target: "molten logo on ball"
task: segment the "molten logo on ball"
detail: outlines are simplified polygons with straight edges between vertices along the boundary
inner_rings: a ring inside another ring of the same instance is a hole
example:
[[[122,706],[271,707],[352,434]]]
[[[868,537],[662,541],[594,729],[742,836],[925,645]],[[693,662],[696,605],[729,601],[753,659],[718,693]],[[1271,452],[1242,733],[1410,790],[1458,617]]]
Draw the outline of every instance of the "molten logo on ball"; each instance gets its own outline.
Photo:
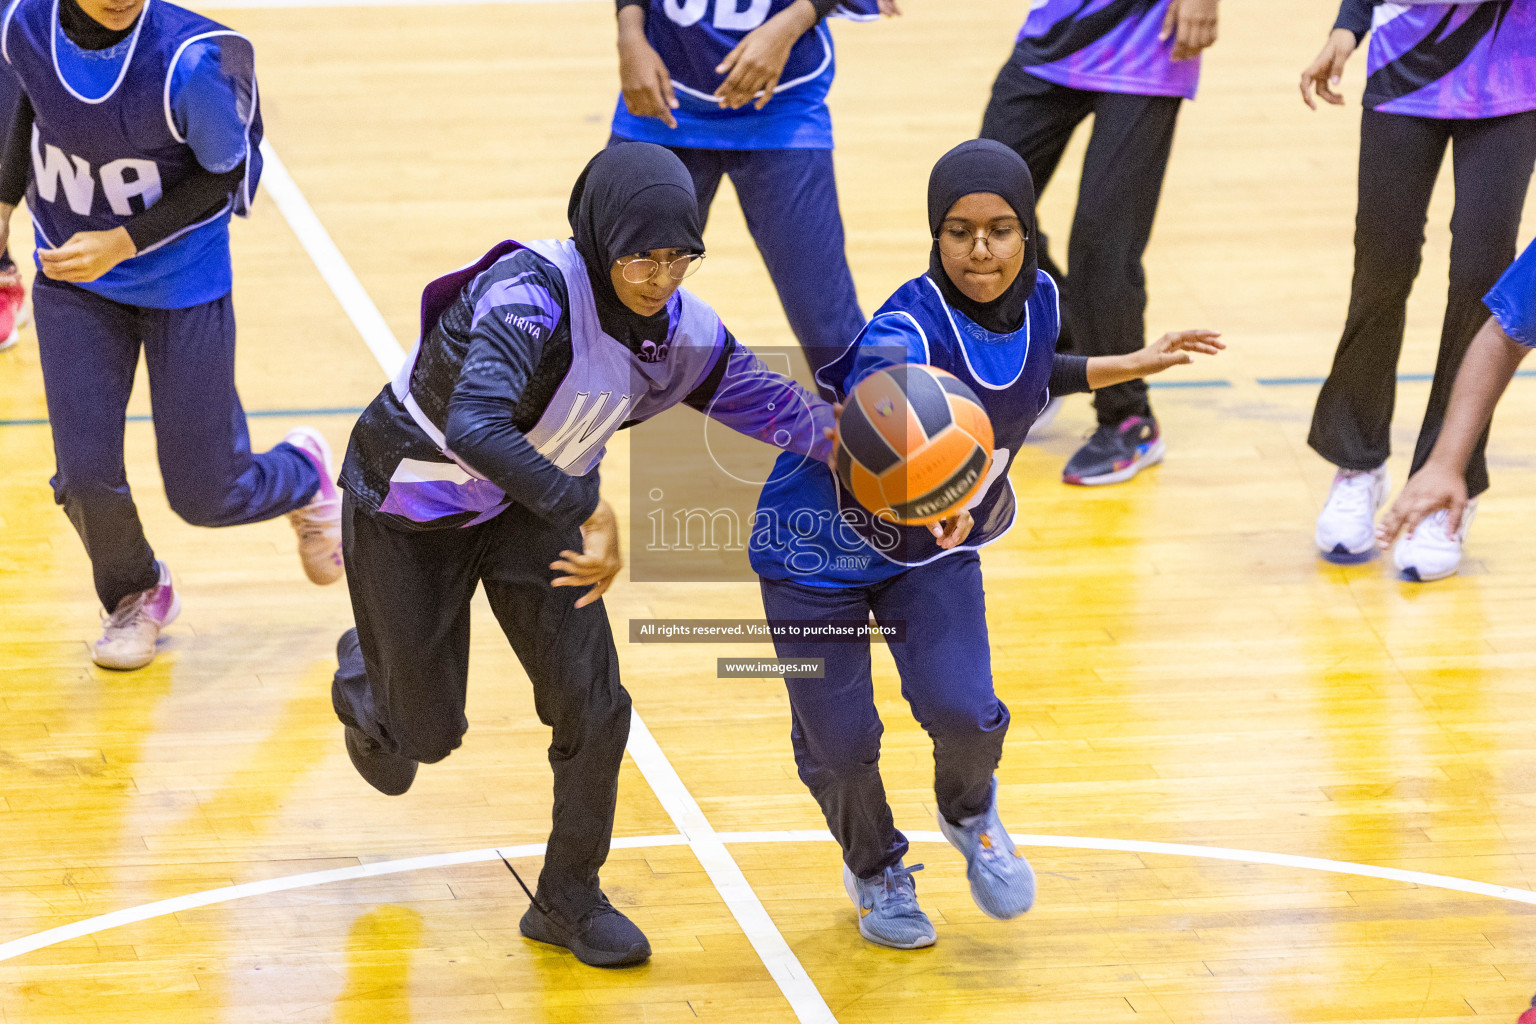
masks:
[[[978,398],[961,380],[934,366],[907,364],[884,369],[865,378],[848,397],[837,426],[837,474],[844,488],[871,513],[901,524],[919,525],[937,522],[963,507],[976,495],[990,468],[994,438],[991,423]]]

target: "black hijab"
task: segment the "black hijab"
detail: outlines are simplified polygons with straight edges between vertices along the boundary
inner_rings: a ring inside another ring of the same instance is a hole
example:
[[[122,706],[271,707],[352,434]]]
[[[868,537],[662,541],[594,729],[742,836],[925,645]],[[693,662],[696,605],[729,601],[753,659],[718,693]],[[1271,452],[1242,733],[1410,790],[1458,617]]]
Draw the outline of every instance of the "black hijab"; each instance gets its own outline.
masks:
[[[936,237],[950,209],[963,197],[977,192],[999,195],[1014,211],[1027,235],[1020,272],[1004,294],[984,304],[967,297],[945,272],[937,240],[932,244],[929,273],[948,303],[990,333],[1009,334],[1022,327],[1027,301],[1035,288],[1038,264],[1035,195],[1031,175],[1021,156],[995,140],[979,139],[962,143],[944,155],[932,169],[928,193],[928,211],[931,235]]]
[[[619,298],[610,279],[610,269],[617,258],[654,249],[674,248],[700,253],[704,251],[699,209],[690,174],[677,156],[661,146],[640,142],[626,142],[606,148],[593,157],[575,183],[567,211],[575,243],[587,267],[602,330],[638,353],[644,342],[664,343],[670,326],[666,308],[648,317],[633,312]]]

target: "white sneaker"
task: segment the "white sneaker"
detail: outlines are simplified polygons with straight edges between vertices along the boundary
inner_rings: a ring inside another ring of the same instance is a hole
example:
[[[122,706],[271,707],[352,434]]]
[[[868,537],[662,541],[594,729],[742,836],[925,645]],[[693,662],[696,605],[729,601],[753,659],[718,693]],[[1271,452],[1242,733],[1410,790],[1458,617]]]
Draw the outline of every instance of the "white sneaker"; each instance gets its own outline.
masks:
[[[92,660],[101,667],[120,670],[132,670],[146,666],[154,659],[159,632],[179,615],[180,607],[179,596],[175,593],[166,563],[156,560],[160,580],[154,588],[122,598],[114,612],[105,617],[103,636],[92,648]]]
[[[1465,508],[1459,530],[1452,536],[1448,530],[1448,512],[1443,510],[1434,513],[1419,523],[1413,533],[1402,536],[1394,547],[1394,564],[1407,580],[1418,582],[1428,582],[1455,575],[1461,559],[1464,541],[1477,509],[1478,499],[1473,498]]]
[[[1370,471],[1337,470],[1328,499],[1317,520],[1315,541],[1323,557],[1330,561],[1347,564],[1366,561],[1373,557],[1376,550],[1374,515],[1385,503],[1390,492],[1390,475],[1384,465]]]
[[[321,585],[337,582],[344,573],[341,525],[341,499],[331,462],[331,451],[324,437],[313,428],[300,427],[290,431],[283,440],[302,451],[315,465],[321,480],[320,487],[307,505],[287,514],[298,537],[299,552],[305,573],[311,582]]]

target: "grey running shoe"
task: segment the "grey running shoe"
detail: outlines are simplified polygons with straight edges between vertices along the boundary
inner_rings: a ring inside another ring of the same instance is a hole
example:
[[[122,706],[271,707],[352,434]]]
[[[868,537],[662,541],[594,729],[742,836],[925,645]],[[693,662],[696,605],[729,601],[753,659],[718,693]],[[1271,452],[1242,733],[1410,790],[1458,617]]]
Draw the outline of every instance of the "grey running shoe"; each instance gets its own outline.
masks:
[[[974,900],[979,908],[990,917],[1002,920],[1014,918],[1029,910],[1034,901],[1036,885],[1034,873],[1027,860],[1018,852],[997,815],[997,781],[993,777],[991,803],[986,812],[952,824],[940,814],[938,819],[942,833],[951,844],[966,857],[967,875]]]
[[[920,864],[908,868],[899,862],[877,876],[868,880],[857,878],[844,864],[843,873],[845,888],[850,898],[859,909],[859,932],[869,941],[892,948],[911,949],[925,947],[936,943],[936,933],[929,919],[918,905],[912,875],[924,866]]]

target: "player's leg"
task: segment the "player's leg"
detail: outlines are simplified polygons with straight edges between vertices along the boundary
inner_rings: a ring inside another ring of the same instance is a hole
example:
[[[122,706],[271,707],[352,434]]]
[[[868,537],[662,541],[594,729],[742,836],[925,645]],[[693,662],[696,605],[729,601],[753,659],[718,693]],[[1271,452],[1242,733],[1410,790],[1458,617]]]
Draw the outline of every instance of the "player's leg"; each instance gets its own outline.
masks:
[[[159,630],[173,619],[179,607],[167,569],[153,557],[126,480],[124,461],[125,411],[132,389],[140,345],[136,309],[98,297],[71,284],[54,283],[40,276],[34,297],[40,357],[57,467],[52,483],[55,496],[81,538],[91,562],[96,592],[109,615],[103,637],[92,649],[92,658],[105,667],[128,669],[142,667],[153,659]]]
[[[725,154],[716,150],[689,148],[672,148],[671,150],[684,164],[692,178],[701,215],[701,222],[707,225],[708,216],[724,173],[725,163]],[[610,139],[610,145],[624,140],[615,137]]]
[[[1074,131],[1092,111],[1095,94],[1049,82],[1030,74],[1010,60],[999,72],[984,114],[980,137],[998,141],[1010,147],[1022,157],[1028,167],[1038,196],[1042,195],[1055,172]],[[1038,238],[1039,265],[1056,281],[1064,296],[1069,286],[1067,275],[1049,254],[1047,237],[1042,231]],[[1064,315],[1057,346],[1058,351],[1071,351],[1071,326]]]
[[[470,600],[477,586],[480,554],[485,545],[483,527],[407,532],[394,529],[383,520],[357,509],[351,495],[343,495],[342,526],[348,585],[355,624],[338,642],[338,668],[332,687],[333,708],[346,728],[347,750],[360,774],[374,787],[391,796],[405,792],[415,777],[417,762],[437,762],[456,749],[468,727],[464,713],[470,632]]]
[[[1456,203],[1451,222],[1452,237],[1449,289],[1436,368],[1425,415],[1416,446],[1411,472],[1416,472],[1427,461],[1442,426],[1455,378],[1471,340],[1487,319],[1488,311],[1482,300],[1514,258],[1521,214],[1536,159],[1536,110],[1503,117],[1451,122]],[[1450,534],[1445,513],[1433,515],[1397,544],[1394,554],[1397,568],[1412,578],[1430,580],[1452,575],[1459,564],[1463,541],[1477,507],[1471,504],[1456,535]],[[1485,428],[1466,465],[1467,492],[1474,501],[1489,485],[1484,451],[1489,431]]]
[[[553,823],[537,888],[538,903],[529,907],[520,924],[524,936],[570,948],[582,962],[595,966],[623,966],[649,958],[650,946],[640,929],[610,905],[600,888],[599,871],[609,852],[617,796],[618,778],[630,726],[631,698],[621,683],[617,652],[603,601],[575,608],[585,589],[550,585],[556,573],[549,568],[564,549],[582,550],[579,529],[561,535],[515,504],[487,525],[494,533],[481,571],[488,602],[532,683],[536,712],[552,733],[548,756],[554,776]]]
[[[732,153],[728,159],[729,174],[739,196],[746,222],[776,289],[790,325],[808,361],[812,374],[842,353],[866,324],[848,264],[831,150],[779,149]]]
[[[902,574],[877,593],[873,603],[877,619],[885,626],[905,621],[905,642],[890,644],[902,681],[902,690],[920,724],[933,740],[939,825],[947,839],[967,858],[967,878],[976,904],[991,917],[1006,920],[1028,911],[1035,897],[1035,877],[1027,861],[1018,853],[998,815],[995,777],[1010,719],[1008,709],[994,692],[980,561],[975,551],[950,555]]]
[[[1147,295],[1143,257],[1149,241],[1171,148],[1181,100],[1177,97],[1095,93],[1093,132],[1088,146],[1069,245],[1068,279],[1072,286],[1062,297],[1076,353],[1090,357],[1127,354],[1144,346]],[[1093,393],[1099,429],[1069,461],[1062,475],[1066,482],[1083,485],[1111,484],[1128,480],[1145,467],[1161,461],[1165,447],[1149,404],[1146,381],[1135,379]]]
[[[819,803],[829,828],[843,850],[845,888],[860,910],[860,933],[872,941],[896,948],[918,948],[936,941],[932,924],[918,905],[912,871],[903,864],[908,841],[895,827],[879,770],[880,743],[883,727],[874,704],[868,640],[840,643],[775,636],[775,649],[779,659],[823,659],[824,678],[786,677],[792,716],[791,738],[799,776]],[[770,624],[839,621],[865,623],[870,611],[868,587],[810,587],[791,581],[762,579],[761,588],[766,617]]]
[[[243,409],[235,385],[234,364],[236,326],[231,295],[185,309],[143,310],[145,356],[150,382],[159,461],[171,509],[192,525],[216,527],[256,522],[293,512],[306,572],[317,583],[333,582],[341,576],[340,500],[331,468],[329,448],[318,431],[300,427],[267,453],[253,455]]]
[[[22,279],[10,252],[0,252],[0,352],[11,347],[18,341],[17,328],[22,325],[25,291]],[[0,139],[9,138],[12,112],[16,110],[20,96],[20,82],[14,74],[4,73],[0,75]]]
[[[1420,266],[1428,204],[1449,137],[1450,122],[1367,110],[1362,115],[1354,264],[1348,315],[1329,375],[1319,392],[1308,438],[1309,445],[1338,469],[1328,499],[1318,519],[1315,540],[1325,558],[1350,562],[1375,556],[1374,516],[1390,491],[1385,465],[1390,449],[1390,428],[1395,402],[1397,365],[1404,334],[1407,299]]]

